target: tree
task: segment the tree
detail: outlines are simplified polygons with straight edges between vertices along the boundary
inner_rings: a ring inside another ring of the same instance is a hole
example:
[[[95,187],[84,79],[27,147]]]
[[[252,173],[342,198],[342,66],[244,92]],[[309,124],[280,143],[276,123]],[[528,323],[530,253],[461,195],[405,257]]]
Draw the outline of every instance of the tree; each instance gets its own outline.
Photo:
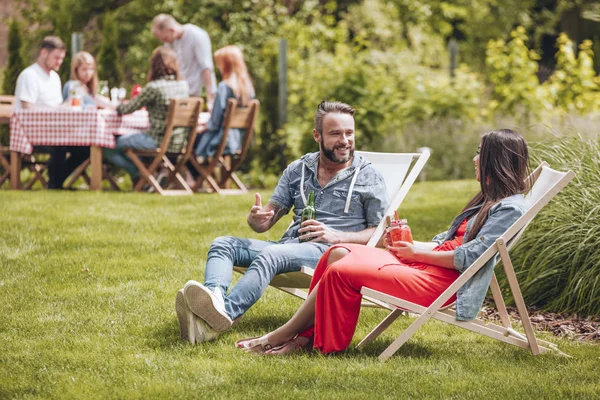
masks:
[[[111,87],[121,85],[123,81],[124,75],[120,59],[118,44],[118,30],[112,15],[111,13],[106,13],[103,19],[102,34],[102,38],[98,55],[98,70],[100,78],[108,81]]]
[[[18,76],[25,67],[25,63],[22,54],[22,40],[21,36],[20,25],[17,20],[12,20],[9,30],[8,43],[9,60],[7,68],[4,74],[4,78],[2,88],[3,93],[8,94],[14,94],[15,92],[16,84]]]

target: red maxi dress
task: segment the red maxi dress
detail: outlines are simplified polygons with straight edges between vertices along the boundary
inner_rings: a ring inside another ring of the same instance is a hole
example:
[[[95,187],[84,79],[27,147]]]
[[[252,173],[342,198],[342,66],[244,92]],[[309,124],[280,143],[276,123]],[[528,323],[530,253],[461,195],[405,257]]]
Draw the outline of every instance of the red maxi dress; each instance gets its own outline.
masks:
[[[309,292],[320,282],[316,300],[314,326],[299,335],[313,338],[314,342],[313,347],[324,354],[345,350],[349,345],[354,334],[360,311],[362,296],[360,292],[363,286],[427,307],[446,289],[456,280],[459,274],[456,270],[420,263],[404,264],[391,253],[382,249],[354,244],[332,245],[319,260],[312,279]],[[451,251],[462,244],[468,220],[464,220],[459,227],[455,237],[434,248],[433,251]],[[347,249],[350,253],[327,267],[327,261],[331,250],[338,247]],[[457,299],[454,295],[446,304],[450,304]]]

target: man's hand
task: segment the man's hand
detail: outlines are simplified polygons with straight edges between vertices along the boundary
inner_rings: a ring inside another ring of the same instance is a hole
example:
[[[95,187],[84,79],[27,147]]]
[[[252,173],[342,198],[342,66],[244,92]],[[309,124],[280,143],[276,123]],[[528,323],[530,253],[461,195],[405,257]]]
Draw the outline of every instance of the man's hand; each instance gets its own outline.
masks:
[[[259,193],[255,193],[255,204],[251,208],[249,215],[248,213],[247,221],[250,227],[257,232],[263,232],[269,229],[272,225],[273,218],[275,214],[274,210],[265,211],[262,206],[261,197]]]
[[[418,262],[420,261],[420,255],[419,251],[416,246],[408,242],[400,241],[390,244],[388,244],[392,242],[387,239],[383,239],[385,244],[387,241],[386,248],[400,260],[407,263]]]
[[[299,235],[299,239],[308,241],[313,242],[322,242],[332,244],[342,243],[342,239],[340,236],[340,232],[331,229],[323,223],[316,220],[308,220],[303,223],[298,231]]]

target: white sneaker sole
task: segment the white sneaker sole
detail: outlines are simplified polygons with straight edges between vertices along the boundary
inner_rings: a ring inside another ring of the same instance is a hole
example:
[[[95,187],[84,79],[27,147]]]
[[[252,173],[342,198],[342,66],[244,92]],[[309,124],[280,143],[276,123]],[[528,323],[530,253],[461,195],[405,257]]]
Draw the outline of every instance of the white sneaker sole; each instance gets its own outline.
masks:
[[[187,282],[184,288],[185,299],[190,310],[209,325],[217,332],[221,332],[225,331],[231,327],[232,323],[231,319],[226,315],[222,314],[215,306],[213,302],[213,296],[208,289],[196,282]]]
[[[181,340],[188,341],[192,344],[195,344],[196,340],[196,336],[193,321],[193,315],[186,302],[183,289],[178,291],[176,298],[176,311],[179,322],[180,328],[180,334]]]

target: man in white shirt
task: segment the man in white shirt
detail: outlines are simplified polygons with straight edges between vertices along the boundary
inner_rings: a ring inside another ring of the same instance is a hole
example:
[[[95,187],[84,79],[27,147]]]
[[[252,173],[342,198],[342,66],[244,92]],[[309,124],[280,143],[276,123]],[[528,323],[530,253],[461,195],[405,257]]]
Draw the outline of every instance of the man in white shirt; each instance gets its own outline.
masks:
[[[176,52],[182,74],[188,82],[191,96],[200,96],[203,87],[205,88],[209,110],[211,110],[216,92],[216,78],[214,72],[214,67],[210,37],[206,31],[194,25],[190,24],[180,25],[171,15],[163,14],[159,14],[153,19],[152,28],[153,35],[167,46],[173,48]]]
[[[59,106],[63,102],[61,81],[57,72],[62,64],[66,54],[65,46],[61,39],[57,37],[49,36],[43,39],[37,62],[23,70],[19,76],[17,82],[15,95],[16,99],[16,108],[51,107]]]
[[[41,107],[57,107],[63,103],[61,80],[57,72],[61,66],[66,54],[66,49],[62,40],[54,36],[47,36],[42,41],[39,55],[37,61],[22,71],[17,80],[15,95],[16,99],[15,109],[27,109]],[[64,181],[74,169],[89,157],[89,148],[70,146],[61,147],[36,147],[35,151],[50,152],[50,158],[48,164],[49,182],[48,186],[52,189],[61,189]],[[70,157],[66,160],[66,152],[70,152]]]

